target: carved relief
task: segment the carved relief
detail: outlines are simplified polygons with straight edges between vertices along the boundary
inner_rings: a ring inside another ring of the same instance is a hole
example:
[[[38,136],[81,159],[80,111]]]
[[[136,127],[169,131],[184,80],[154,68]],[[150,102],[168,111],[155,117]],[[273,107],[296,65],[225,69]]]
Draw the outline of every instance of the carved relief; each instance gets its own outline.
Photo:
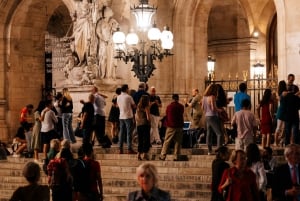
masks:
[[[112,18],[113,14],[112,9],[108,5],[108,1],[91,0],[74,1],[76,5],[76,9],[72,16],[73,24],[70,30],[61,41],[62,42],[61,47],[65,53],[63,60],[65,61],[64,66],[60,67],[60,71],[62,71],[65,79],[64,81],[66,84],[83,85],[88,85],[95,84],[96,80],[116,80],[116,72],[117,62],[114,58],[114,47],[112,39],[113,32],[116,30],[119,24],[116,20]]]

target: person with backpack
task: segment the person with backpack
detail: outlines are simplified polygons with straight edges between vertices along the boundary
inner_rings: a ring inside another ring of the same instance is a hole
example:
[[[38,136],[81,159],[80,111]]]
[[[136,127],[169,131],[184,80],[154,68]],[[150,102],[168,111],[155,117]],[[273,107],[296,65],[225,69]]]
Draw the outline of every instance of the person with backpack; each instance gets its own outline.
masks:
[[[48,179],[48,183],[52,191],[52,201],[72,201],[73,199],[73,180],[69,166],[68,162],[66,158],[64,158],[64,154],[60,153],[58,153],[56,157],[50,161],[47,167]]]
[[[50,142],[50,148],[47,154],[47,156],[43,161],[43,165],[42,167],[45,174],[48,175],[47,167],[50,161],[56,157],[57,153],[59,153],[60,147],[60,143],[59,139],[52,139]]]
[[[79,180],[80,185],[78,187],[77,185],[78,196],[78,200],[83,201],[96,201],[103,200],[103,188],[101,174],[101,170],[99,162],[93,159],[93,148],[92,144],[88,143],[84,143],[83,146],[84,157],[83,160],[85,168],[80,172],[83,178],[80,182]]]

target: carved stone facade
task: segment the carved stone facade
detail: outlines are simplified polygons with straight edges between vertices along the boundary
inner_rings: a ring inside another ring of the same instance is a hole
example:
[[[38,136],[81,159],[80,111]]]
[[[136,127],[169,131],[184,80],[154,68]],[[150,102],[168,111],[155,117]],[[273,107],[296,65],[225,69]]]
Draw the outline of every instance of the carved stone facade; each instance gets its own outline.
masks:
[[[36,107],[42,96],[42,89],[45,83],[45,37],[47,33],[62,46],[54,48],[53,64],[60,63],[53,72],[53,85],[58,91],[65,86],[70,88],[74,99],[84,98],[93,84],[99,86],[100,90],[110,96],[107,100],[107,111],[110,107],[110,99],[116,86],[126,83],[135,90],[139,84],[131,71],[131,63],[126,64],[121,61],[111,60],[112,48],[110,39],[111,33],[117,25],[126,33],[135,26],[135,21],[130,12],[130,7],[139,1],[117,0],[48,0],[12,1],[2,0],[0,4],[0,126],[0,140],[10,141],[19,125],[18,121],[20,109],[28,103],[33,103]],[[171,29],[174,35],[174,56],[155,63],[156,69],[148,84],[156,86],[158,94],[162,96],[164,106],[168,105],[171,93],[179,93],[182,98],[188,97],[192,88],[198,87],[200,91],[204,90],[204,80],[207,74],[206,65],[208,53],[216,58],[216,76],[226,75],[229,71],[234,77],[238,71],[241,77],[245,69],[249,71],[255,61],[259,60],[267,65],[278,66],[278,79],[286,79],[287,73],[294,73],[298,84],[300,79],[299,61],[300,28],[294,20],[299,18],[300,1],[296,0],[231,0],[221,1],[213,0],[209,1],[191,0],[186,1],[164,0],[150,0],[149,3],[159,7],[155,16],[156,25],[160,28],[167,24]],[[77,28],[81,23],[89,33],[92,29],[93,34],[83,40],[81,48],[75,47]],[[268,52],[273,39],[276,41],[276,50],[278,57],[274,58]],[[270,25],[276,21],[276,37],[270,40]],[[91,21],[84,19],[79,23],[81,15],[88,14],[92,15]],[[254,40],[252,34],[257,29],[261,35]],[[66,37],[71,43],[66,46],[69,50],[64,48]],[[78,63],[74,59],[73,51],[77,53]],[[82,7],[82,13],[79,13],[78,7]],[[77,104],[76,111],[81,107]],[[83,94],[78,93],[83,90]]]

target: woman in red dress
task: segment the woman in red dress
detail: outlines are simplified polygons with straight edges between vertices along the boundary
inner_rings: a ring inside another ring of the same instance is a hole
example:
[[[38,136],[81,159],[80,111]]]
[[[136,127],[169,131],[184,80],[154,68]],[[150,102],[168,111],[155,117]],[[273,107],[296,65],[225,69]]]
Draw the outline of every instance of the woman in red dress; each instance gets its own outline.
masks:
[[[272,133],[272,124],[273,120],[274,108],[273,110],[274,105],[272,97],[272,93],[271,89],[266,89],[264,92],[262,100],[261,100],[258,108],[257,109],[257,113],[260,120],[260,131],[262,136],[261,145],[263,147],[270,147],[270,137]]]

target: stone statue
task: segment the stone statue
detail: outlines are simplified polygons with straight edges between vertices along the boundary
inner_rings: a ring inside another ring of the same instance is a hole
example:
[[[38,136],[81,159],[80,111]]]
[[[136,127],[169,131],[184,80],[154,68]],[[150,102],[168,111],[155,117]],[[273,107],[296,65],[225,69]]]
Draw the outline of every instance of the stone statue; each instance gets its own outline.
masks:
[[[112,18],[113,14],[113,13],[112,9],[108,7],[104,7],[104,14],[102,18],[98,21],[96,28],[96,32],[98,39],[99,37],[98,58],[98,63],[100,67],[101,73],[101,78],[110,78],[115,79],[116,75],[115,70],[116,72],[117,63],[115,59],[114,58],[114,45],[112,39],[113,32],[116,31],[116,30],[118,26],[118,22],[114,19]]]
[[[77,3],[77,8],[75,13],[73,17],[74,17],[73,33],[72,38],[74,38],[74,50],[77,54],[79,59],[79,66],[86,64],[86,60],[89,53],[89,50],[91,42],[92,32],[93,32],[92,27],[92,20],[91,9],[92,7],[91,2],[90,4],[88,0],[81,0],[83,1]]]
[[[73,17],[73,35],[67,40],[70,44],[72,55],[67,54],[67,62],[64,68],[64,73],[69,82],[73,84],[88,85],[94,83],[94,79],[116,79],[116,72],[117,62],[114,58],[114,45],[112,39],[113,32],[118,28],[118,22],[112,18],[113,12],[111,8],[107,6],[107,1],[103,0],[82,0],[80,1],[76,1],[76,10]]]

